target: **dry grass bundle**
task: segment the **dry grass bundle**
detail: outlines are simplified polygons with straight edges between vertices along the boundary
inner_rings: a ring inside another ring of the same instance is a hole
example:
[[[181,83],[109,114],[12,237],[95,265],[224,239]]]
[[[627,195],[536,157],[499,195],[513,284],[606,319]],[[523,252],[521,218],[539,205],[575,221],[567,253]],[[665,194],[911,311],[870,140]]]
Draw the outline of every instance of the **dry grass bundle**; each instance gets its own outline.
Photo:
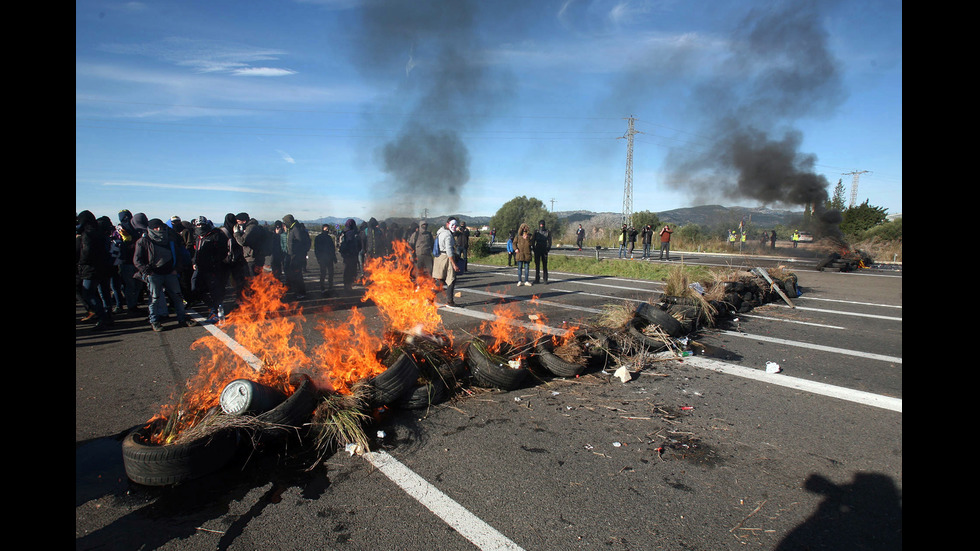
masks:
[[[553,354],[566,362],[573,364],[580,365],[586,363],[586,358],[582,344],[576,339],[569,339],[568,341],[553,349]]]
[[[595,325],[602,328],[617,331],[625,329],[632,322],[635,311],[635,306],[626,302],[618,304],[608,304],[603,306],[595,321]]]
[[[208,437],[222,431],[231,429],[240,430],[251,435],[254,441],[255,435],[261,432],[274,431],[279,430],[284,431],[295,430],[295,427],[267,422],[250,415],[229,415],[222,412],[218,406],[210,410],[197,424],[179,433],[170,443],[180,443]]]
[[[369,449],[369,441],[363,426],[372,419],[367,412],[370,387],[366,381],[359,381],[352,386],[350,396],[332,393],[324,395],[314,410],[311,421],[311,434],[319,457],[317,462],[336,446],[341,448],[351,443],[363,450]]]

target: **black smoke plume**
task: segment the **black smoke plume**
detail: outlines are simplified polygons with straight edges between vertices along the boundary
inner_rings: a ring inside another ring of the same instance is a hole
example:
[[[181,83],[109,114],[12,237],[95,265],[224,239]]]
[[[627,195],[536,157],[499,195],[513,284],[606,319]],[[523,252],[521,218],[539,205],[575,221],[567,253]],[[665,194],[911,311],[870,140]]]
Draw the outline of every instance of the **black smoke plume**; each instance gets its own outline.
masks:
[[[508,93],[505,76],[489,69],[476,29],[479,3],[471,0],[435,1],[376,0],[364,3],[360,10],[360,25],[364,42],[354,55],[361,69],[387,83],[396,82],[397,86],[387,100],[388,104],[371,124],[389,129],[393,123],[398,129],[394,137],[375,149],[375,159],[387,177],[377,190],[386,205],[398,205],[401,215],[416,215],[420,205],[456,209],[469,179],[471,154],[461,135],[480,123]]]
[[[751,11],[737,27],[731,38],[729,54],[718,66],[716,76],[694,90],[692,108],[700,123],[700,144],[669,151],[666,160],[668,185],[688,191],[699,203],[717,198],[754,200],[764,205],[795,207],[812,206],[815,217],[826,225],[825,231],[834,233],[841,216],[836,212],[826,212],[829,181],[815,171],[816,155],[799,151],[804,137],[794,126],[800,119],[830,115],[841,103],[845,96],[837,61],[828,49],[826,32],[820,24],[819,2],[793,1]]]

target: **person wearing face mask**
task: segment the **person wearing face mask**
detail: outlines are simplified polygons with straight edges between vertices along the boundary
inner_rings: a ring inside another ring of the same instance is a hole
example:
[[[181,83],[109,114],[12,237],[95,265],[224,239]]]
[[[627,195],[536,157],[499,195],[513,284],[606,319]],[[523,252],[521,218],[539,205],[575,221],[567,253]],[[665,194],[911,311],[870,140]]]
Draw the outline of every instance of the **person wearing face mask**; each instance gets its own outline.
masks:
[[[433,251],[433,260],[432,277],[443,282],[446,290],[448,306],[456,306],[454,299],[454,293],[456,274],[459,269],[454,257],[454,252],[456,248],[454,234],[457,229],[458,219],[450,216],[444,226],[438,230]]]
[[[150,294],[149,321],[153,331],[162,331],[161,312],[165,313],[167,297],[175,308],[178,328],[187,326],[184,303],[177,272],[184,267],[188,261],[185,248],[178,242],[176,233],[161,220],[154,218],[147,223],[147,232],[137,241],[134,256],[134,264],[142,279],[147,283]]]

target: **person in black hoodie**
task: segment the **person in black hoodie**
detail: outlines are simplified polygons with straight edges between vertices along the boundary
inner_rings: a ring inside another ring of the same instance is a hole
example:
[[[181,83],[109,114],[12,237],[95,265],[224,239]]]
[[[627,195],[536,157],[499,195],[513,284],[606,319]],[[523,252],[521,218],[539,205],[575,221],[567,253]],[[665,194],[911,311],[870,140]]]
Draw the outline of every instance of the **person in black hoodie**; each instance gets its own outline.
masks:
[[[162,331],[161,318],[166,312],[166,301],[168,297],[175,310],[178,328],[187,326],[185,308],[178,275],[178,271],[184,267],[189,260],[182,243],[178,241],[178,235],[160,219],[154,218],[147,223],[147,232],[136,244],[134,256],[134,264],[139,274],[147,284],[150,292],[149,321],[153,331]]]
[[[545,220],[539,220],[539,229],[534,233],[532,246],[535,269],[535,278],[534,283],[538,285],[543,270],[543,278],[544,284],[548,284],[548,254],[552,246],[552,240],[550,232],[545,226]]]
[[[145,231],[145,226],[142,230],[136,226],[134,216],[129,210],[125,209],[118,213],[119,223],[116,227],[116,231],[119,235],[121,240],[120,251],[120,257],[121,263],[119,269],[123,292],[125,299],[127,312],[130,317],[143,314],[138,306],[140,297],[144,287],[142,280],[136,278],[136,272],[133,262],[133,257],[135,244]],[[141,219],[146,219],[143,214]]]
[[[76,232],[81,238],[76,240],[77,248],[76,253],[78,276],[81,281],[82,296],[89,311],[95,313],[96,323],[93,330],[100,331],[112,325],[111,311],[107,310],[101,297],[110,295],[109,278],[111,266],[108,238],[99,228],[96,218],[92,212],[85,210],[79,213],[76,218]]]
[[[348,219],[345,223],[344,230],[339,239],[339,252],[344,263],[343,280],[344,290],[351,291],[358,272],[359,257],[361,250],[361,243],[360,232],[354,219]]]

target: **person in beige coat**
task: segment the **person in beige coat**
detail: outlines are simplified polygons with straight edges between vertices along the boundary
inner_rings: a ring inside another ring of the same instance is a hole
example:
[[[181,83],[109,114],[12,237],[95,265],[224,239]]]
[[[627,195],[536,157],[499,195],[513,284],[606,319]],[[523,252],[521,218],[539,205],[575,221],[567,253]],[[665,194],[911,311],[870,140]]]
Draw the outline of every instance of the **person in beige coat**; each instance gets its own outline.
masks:
[[[530,263],[533,257],[532,248],[532,238],[529,227],[526,223],[522,223],[518,231],[518,234],[514,242],[515,256],[518,269],[518,286],[532,286],[528,280],[529,278]]]

